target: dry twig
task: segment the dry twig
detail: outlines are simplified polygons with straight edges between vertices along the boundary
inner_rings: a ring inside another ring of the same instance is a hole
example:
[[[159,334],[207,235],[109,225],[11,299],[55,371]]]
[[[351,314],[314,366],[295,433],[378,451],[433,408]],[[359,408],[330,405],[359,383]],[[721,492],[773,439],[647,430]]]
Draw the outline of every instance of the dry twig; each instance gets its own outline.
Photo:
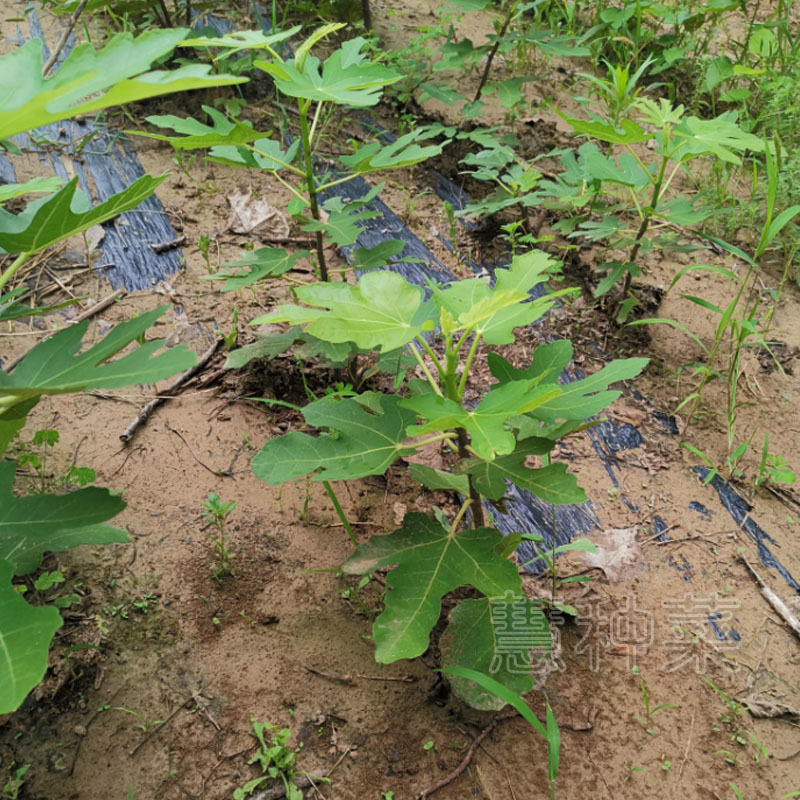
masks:
[[[81,0],[62,35],[60,40],[48,59],[43,68],[43,77],[46,78],[48,73],[52,68],[66,45],[67,41],[73,30],[82,12],[87,4],[88,0]]]
[[[785,604],[762,580],[756,571],[748,561],[743,554],[739,556],[753,576],[759,586],[761,593],[774,609],[791,628],[798,637],[800,637],[800,620]]]
[[[175,249],[180,247],[186,243],[187,238],[184,234],[172,240],[160,243],[150,244],[149,247],[157,254],[161,254],[171,249]]]
[[[431,795],[453,782],[464,772],[471,762],[475,752],[482,742],[492,731],[500,720],[499,717],[490,723],[472,742],[467,751],[463,759],[455,769],[442,779],[423,791],[418,795],[417,800],[424,800]]]
[[[163,391],[159,395],[144,406],[119,437],[122,442],[128,443],[137,429],[146,421],[154,409],[175,393],[196,374],[205,367],[222,343],[222,339],[217,339],[201,357],[195,365],[180,375]]]

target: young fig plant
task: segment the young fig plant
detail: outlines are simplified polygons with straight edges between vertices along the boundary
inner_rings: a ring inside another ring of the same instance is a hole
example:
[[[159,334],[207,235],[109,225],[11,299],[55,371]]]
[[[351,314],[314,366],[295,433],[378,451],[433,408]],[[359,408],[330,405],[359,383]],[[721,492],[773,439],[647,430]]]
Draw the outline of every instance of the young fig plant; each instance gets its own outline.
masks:
[[[532,297],[530,292],[544,283],[555,262],[543,252],[533,251],[514,258],[509,268],[496,270],[493,283],[479,277],[445,286],[430,282],[427,293],[392,271],[369,271],[357,283],[319,283],[298,288],[295,294],[304,305],[284,305],[253,322],[291,322],[324,342],[354,342],[358,347],[387,353],[407,347],[425,378],[410,377],[394,395],[368,391],[348,397],[326,396],[303,408],[305,422],[320,433],[294,432],[269,440],[253,460],[252,471],[272,486],[305,476],[324,483],[382,474],[395,462],[430,446],[440,446],[447,470],[413,464],[410,474],[429,488],[455,490],[467,500],[455,520],[447,524],[419,513],[407,514],[400,529],[360,544],[342,567],[346,573],[364,575],[392,565],[384,610],[373,625],[377,661],[385,663],[421,655],[429,646],[430,633],[439,618],[444,595],[462,586],[471,586],[484,597],[461,602],[452,613],[442,646],[446,664],[490,673],[518,693],[531,689],[532,676],[504,662],[494,645],[492,603],[519,605],[550,634],[541,611],[523,597],[520,576],[500,533],[486,525],[482,499],[501,501],[510,480],[552,504],[582,503],[587,497],[563,463],[554,462],[550,454],[559,438],[578,429],[619,395],[608,384],[636,376],[648,361],[640,358],[614,361],[590,377],[561,386],[558,377],[573,355],[569,340],[539,346],[529,366],[520,370],[495,353],[485,359],[493,381],[481,396],[469,382],[478,372],[483,345],[507,345],[514,341],[516,329],[539,320],[568,289]],[[460,681],[454,689],[477,708],[496,708],[497,698],[470,681]],[[530,665],[530,653],[520,653],[521,663]],[[538,466],[528,464],[532,456],[541,459]],[[471,528],[462,527],[469,511]]]
[[[606,118],[580,119],[558,112],[576,133],[607,144],[608,154],[603,156],[592,142],[582,145],[572,173],[579,176],[585,202],[586,211],[600,213],[601,219],[585,217],[569,235],[607,243],[608,249],[622,252],[623,256],[602,264],[599,270],[606,273],[594,289],[596,298],[606,294],[621,280],[622,284],[617,310],[617,320],[622,323],[639,300],[629,292],[632,279],[643,272],[637,257],[657,244],[663,247],[674,246],[673,236],[660,233],[660,242],[647,236],[651,231],[671,225],[686,226],[697,225],[710,214],[709,210],[698,208],[692,200],[684,197],[669,197],[669,188],[677,174],[686,169],[689,162],[701,156],[738,166],[745,151],[761,152],[765,145],[758,137],[746,132],[737,124],[735,112],[728,112],[708,121],[688,114],[682,105],[675,106],[663,97],[657,102],[642,97],[626,107],[625,115],[619,115],[610,103]],[[615,197],[621,190],[631,202],[596,203],[601,194]],[[655,140],[654,157],[649,163],[641,145],[651,139]],[[630,210],[635,210],[639,223],[631,230],[624,218]],[[597,187],[590,194],[584,191],[590,181]],[[614,158],[613,148],[621,148],[618,159]]]
[[[316,155],[333,108],[362,109],[378,104],[384,88],[402,77],[362,52],[368,40],[360,37],[344,42],[323,61],[309,52],[316,43],[344,27],[341,23],[324,24],[290,52],[286,42],[300,27],[277,33],[239,32],[220,37],[201,37],[185,40],[185,46],[220,49],[218,59],[247,48],[264,54],[253,65],[270,76],[279,95],[294,102],[299,123],[296,131],[282,135],[254,132],[246,123],[226,121],[207,109],[214,125],[171,116],[148,117],[149,122],[187,135],[175,137],[158,135],[178,149],[210,148],[209,161],[262,171],[269,174],[293,195],[288,210],[314,238],[318,275],[324,282],[330,278],[325,252],[325,237],[341,247],[355,244],[360,228],[354,223],[378,214],[363,207],[381,190],[377,188],[363,198],[342,198],[340,187],[356,178],[381,170],[406,168],[440,153],[443,144],[419,144],[439,132],[439,128],[417,128],[390,142],[371,141],[361,146],[353,145],[353,153],[339,157],[347,172],[325,169]],[[249,272],[232,273],[228,268],[208,279],[225,279],[222,292],[240,288],[265,277],[285,275],[307,251],[289,254],[281,248],[263,248],[245,254],[243,259],[223,267],[250,267]],[[398,241],[388,255],[397,255],[404,247]],[[362,261],[369,263],[368,253],[361,253]],[[385,264],[385,242],[381,254]]]

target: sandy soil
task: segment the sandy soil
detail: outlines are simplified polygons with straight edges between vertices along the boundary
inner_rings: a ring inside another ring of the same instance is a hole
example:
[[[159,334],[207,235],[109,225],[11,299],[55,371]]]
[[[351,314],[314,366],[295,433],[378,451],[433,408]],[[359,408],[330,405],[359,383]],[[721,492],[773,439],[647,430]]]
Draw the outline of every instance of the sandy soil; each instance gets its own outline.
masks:
[[[374,662],[369,620],[335,571],[351,551],[348,540],[320,484],[268,487],[249,473],[249,460],[266,439],[297,426],[298,414],[247,399],[257,397],[301,398],[302,378],[290,358],[237,373],[223,372],[220,352],[194,384],[159,409],[126,447],[117,437],[157,387],[43,399],[22,436],[48,426],[61,432],[54,474],[75,463],[96,468],[98,485],[124,490],[128,508],[115,520],[132,538],[128,544],[47,557],[45,567],[65,571],[68,589],[80,595],[57,639],[46,681],[0,729],[0,764],[32,764],[19,797],[40,800],[225,798],[255,775],[251,718],[291,728],[302,770],[331,777],[306,797],[412,799],[454,769],[494,715],[470,710],[450,694],[436,673],[435,648],[419,660],[382,667]],[[562,728],[562,755],[556,796],[723,798],[777,798],[800,790],[800,694],[798,641],[776,616],[738,556],[741,550],[776,592],[791,601],[797,595],[776,571],[760,565],[754,542],[690,468],[697,463],[653,414],[672,411],[685,393],[689,375],[678,368],[699,356],[688,339],[666,325],[649,329],[650,339],[617,337],[597,312],[580,302],[551,316],[546,333],[572,336],[577,366],[589,374],[618,355],[650,355],[652,367],[606,414],[619,426],[640,432],[644,445],[614,453],[607,469],[587,431],[567,441],[571,469],[587,490],[600,525],[589,537],[608,552],[601,570],[562,558],[558,574],[589,576],[589,583],[565,585],[562,597],[580,610],[579,620],[553,618],[558,646],[529,702],[542,719],[547,699]],[[212,266],[235,256],[246,239],[226,231],[228,193],[252,187],[279,209],[286,201],[284,190],[258,177],[197,161],[185,176],[176,171],[157,193],[184,236],[186,269],[150,292],[131,293],[93,322],[92,336],[146,308],[171,300],[174,306],[151,333],[206,351],[214,330],[229,331],[234,304],[239,306],[240,344],[253,338],[246,323],[287,295],[280,283],[223,296],[201,279],[209,269],[194,243],[205,233],[220,244],[211,250]],[[800,385],[790,367],[800,344],[798,291],[789,285],[775,311],[771,335],[785,344],[786,375],[748,353],[737,425],[740,441],[754,433],[754,447],[741,466],[752,480],[765,430],[773,447],[792,465],[800,464],[796,410]],[[520,718],[499,720],[461,776],[434,796],[447,798],[548,798],[546,745]],[[383,477],[336,488],[360,539],[391,530],[398,513],[452,503],[452,497],[418,491],[398,465]],[[465,272],[436,236],[449,228],[423,169],[394,174],[382,197],[449,269]],[[752,491],[745,481],[737,488],[752,505],[748,515],[776,541],[767,543],[794,578],[800,578],[797,497]],[[237,503],[229,521],[235,576],[215,582],[201,505],[211,491]],[[725,427],[713,412],[725,404],[721,386],[709,387],[707,413],[690,440],[719,463],[728,452]],[[657,315],[683,321],[708,343],[716,320],[680,298],[677,289],[663,299]],[[432,4],[408,0],[401,15],[375,20],[391,42],[430,20]],[[550,149],[563,133],[553,116],[541,111],[527,146],[532,155]],[[684,288],[720,305],[730,297],[731,285],[708,272]],[[667,287],[686,256],[649,259],[644,283]],[[155,174],[171,167],[172,151],[148,140],[136,144],[145,169]],[[531,100],[568,90],[575,67],[526,86]],[[18,327],[0,341],[5,359],[23,352],[37,335]],[[507,355],[523,364],[544,333],[524,334]],[[108,291],[95,276],[74,274],[72,291]],[[369,614],[380,605],[380,588],[374,581],[360,594]],[[549,578],[526,578],[531,595],[547,596]],[[702,261],[742,269],[729,258],[703,251]],[[471,17],[463,23],[475,38],[487,33]],[[163,114],[182,111],[180,98],[160,105]],[[475,254],[497,246],[464,238]],[[81,261],[80,242],[63,255]]]

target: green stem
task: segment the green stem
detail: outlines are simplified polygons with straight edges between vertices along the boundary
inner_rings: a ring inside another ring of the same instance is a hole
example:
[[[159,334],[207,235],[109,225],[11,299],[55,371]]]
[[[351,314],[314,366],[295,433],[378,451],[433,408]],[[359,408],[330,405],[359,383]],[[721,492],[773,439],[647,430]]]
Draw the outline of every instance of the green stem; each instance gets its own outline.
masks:
[[[643,217],[627,259],[629,263],[634,262],[640,249],[642,241],[651,221],[660,198],[666,169],[670,156],[665,153],[662,158],[658,173],[653,185],[653,189],[650,204],[647,208],[642,209]],[[625,299],[631,284],[632,276],[631,272],[627,270],[625,277],[621,295],[621,300]],[[669,131],[669,126],[665,126],[663,133],[664,141],[668,141]]]
[[[472,475],[468,474],[469,497],[472,504],[473,526],[476,530],[485,526],[485,521],[481,499],[480,495],[474,485]],[[466,429],[462,428],[456,429],[458,447],[459,459],[462,460],[469,457],[470,453],[469,449],[469,438]]]
[[[423,440],[419,442],[414,442],[414,447],[421,448],[430,444],[442,441],[450,441],[457,435],[450,431],[446,431],[436,435],[428,439]]]
[[[424,338],[424,337],[418,335],[415,339],[420,343],[427,354],[431,359],[436,367],[440,375],[444,374],[444,369],[441,363],[432,349]]]
[[[311,153],[311,139],[308,122],[308,109],[311,102],[298,99],[298,106],[305,170],[305,177],[311,214],[315,221],[320,222],[321,217],[317,200],[317,193]],[[316,248],[321,280],[326,283],[329,279],[324,252],[324,243],[321,231],[315,231],[315,238]]]
[[[350,173],[342,177],[323,184],[317,187],[317,192],[318,194],[332,187],[349,182],[350,181],[363,175],[368,174],[368,171],[358,171],[356,172]]]
[[[305,195],[300,192],[289,184],[286,180],[281,177],[277,171],[272,171],[271,173],[279,183],[280,183],[296,197],[305,203],[306,199]]]
[[[314,140],[317,125],[323,105],[323,103],[318,101],[315,111],[309,135],[310,142]]]
[[[460,401],[463,395],[470,369],[478,347],[481,337],[481,333],[476,333],[475,335],[466,360],[458,387],[458,400]]]
[[[555,504],[551,504],[552,518],[551,541],[551,575],[552,579],[551,596],[551,601],[555,604],[555,600],[557,585],[557,572],[555,564],[556,562],[556,519]]]
[[[336,512],[346,531],[354,547],[356,547],[358,544],[351,526],[340,504],[333,488],[329,481],[323,481],[323,484]]]
[[[468,508],[473,502],[471,499],[465,500],[454,519],[449,531],[449,535],[451,538],[454,536],[461,521]]]
[[[687,416],[687,420],[683,435],[684,441],[692,423],[706,385],[713,379],[711,368],[724,337],[725,332],[730,324],[730,320],[741,299],[747,284],[756,268],[755,264],[751,263],[747,274],[741,284],[739,291],[729,307],[731,314],[726,313],[722,319],[728,318],[723,328],[721,322],[715,335],[715,340],[708,354],[706,372],[695,392],[696,396],[692,406]]]
[[[10,266],[5,270],[0,278],[0,292],[2,290],[30,256],[31,252],[23,252],[25,253],[20,253]]]
[[[422,369],[430,385],[439,396],[443,396],[440,388],[421,355],[413,342],[409,342],[409,348]]]

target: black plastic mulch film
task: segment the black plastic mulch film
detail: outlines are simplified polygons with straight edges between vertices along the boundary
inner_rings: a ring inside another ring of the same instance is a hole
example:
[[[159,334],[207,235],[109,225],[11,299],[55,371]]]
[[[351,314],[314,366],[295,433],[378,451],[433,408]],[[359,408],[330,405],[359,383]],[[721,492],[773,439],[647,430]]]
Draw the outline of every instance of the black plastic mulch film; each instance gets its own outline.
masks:
[[[154,195],[133,212],[127,212],[104,226],[103,257],[115,266],[105,272],[113,288],[146,289],[180,268],[179,249],[156,254],[149,245],[172,241],[177,237],[159,200]],[[555,506],[555,535],[553,531],[553,506],[508,482],[507,514],[491,508],[492,518],[500,532],[525,531],[538,533],[544,540],[543,548],[565,544],[575,537],[600,528],[591,500],[581,505]],[[380,214],[364,222],[357,244],[341,249],[348,260],[357,247],[372,247],[388,239],[401,239],[406,245],[400,256],[419,259],[419,263],[399,263],[389,267],[420,286],[430,279],[446,283],[455,278],[379,197],[368,205]],[[95,197],[101,202],[145,173],[129,144],[101,129],[71,164],[85,191],[89,192],[88,171],[95,189]],[[717,474],[710,482],[722,505],[740,528],[754,540],[761,563],[768,569],[775,569],[792,589],[800,590],[800,586],[772,551],[780,545],[749,516],[751,506]],[[619,488],[621,471],[615,454],[641,446],[644,442],[641,433],[630,424],[604,421],[587,431],[614,487]],[[68,121],[47,126],[36,133],[52,140],[76,144],[92,131],[91,124]],[[429,169],[429,183],[438,196],[458,210],[470,201],[465,192],[440,174]],[[351,199],[365,195],[371,187],[361,178],[356,178],[330,192]],[[689,584],[692,580],[692,566],[684,555],[669,556],[668,563]],[[59,176],[68,177],[60,154],[42,152],[39,157]],[[206,14],[200,22],[222,34],[228,30],[226,20]],[[538,555],[535,545],[525,541],[517,551],[523,564]],[[723,631],[711,615],[708,620],[717,638],[739,640],[735,630]],[[6,158],[0,155],[0,181],[14,181],[13,167]],[[671,434],[677,434],[674,420],[654,410],[651,415]],[[657,514],[652,520],[653,532],[666,541],[668,526]],[[688,510],[707,518],[713,513],[698,501],[691,501]],[[43,35],[35,11],[28,15],[31,36]],[[583,377],[578,369],[563,371],[561,380],[568,382]],[[478,271],[490,273],[506,263],[472,265]],[[543,571],[542,559],[526,567],[532,574]],[[709,473],[703,467],[693,468],[701,482]],[[632,511],[638,510],[621,491],[619,498]],[[19,143],[30,147],[25,134]],[[69,146],[59,152],[69,157]],[[22,32],[18,30],[17,41],[23,42]],[[393,138],[387,132],[381,138]]]

